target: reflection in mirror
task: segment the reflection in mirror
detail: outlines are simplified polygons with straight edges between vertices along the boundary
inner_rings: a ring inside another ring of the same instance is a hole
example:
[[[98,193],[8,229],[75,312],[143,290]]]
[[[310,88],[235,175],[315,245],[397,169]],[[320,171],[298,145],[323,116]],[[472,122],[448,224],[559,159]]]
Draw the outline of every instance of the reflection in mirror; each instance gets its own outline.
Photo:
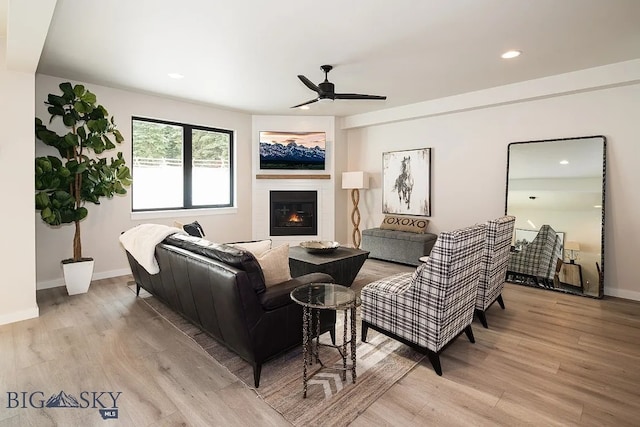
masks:
[[[507,281],[594,297],[603,297],[604,223],[604,190],[606,139],[602,136],[510,143],[508,150],[506,213],[516,217],[514,238],[507,276]]]

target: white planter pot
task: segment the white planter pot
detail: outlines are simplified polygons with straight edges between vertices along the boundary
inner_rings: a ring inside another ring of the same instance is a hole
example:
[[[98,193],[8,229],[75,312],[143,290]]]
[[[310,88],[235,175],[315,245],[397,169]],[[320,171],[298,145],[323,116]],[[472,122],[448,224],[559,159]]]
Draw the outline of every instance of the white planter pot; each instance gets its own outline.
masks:
[[[73,295],[85,293],[88,291],[91,281],[94,265],[94,260],[87,260],[78,262],[64,263],[62,264],[64,277],[67,290],[69,295]]]

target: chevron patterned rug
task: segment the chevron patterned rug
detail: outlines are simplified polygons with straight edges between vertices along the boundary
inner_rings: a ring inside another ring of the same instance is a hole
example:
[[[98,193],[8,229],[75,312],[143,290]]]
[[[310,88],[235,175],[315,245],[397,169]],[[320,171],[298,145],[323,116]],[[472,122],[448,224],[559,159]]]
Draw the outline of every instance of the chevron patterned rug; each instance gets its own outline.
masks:
[[[196,342],[209,354],[243,382],[292,424],[297,426],[320,425],[345,426],[351,422],[395,383],[403,377],[422,359],[423,355],[404,345],[372,330],[369,331],[369,343],[360,342],[360,318],[358,309],[357,326],[357,384],[352,384],[351,373],[347,373],[346,382],[337,371],[320,371],[309,380],[307,398],[302,397],[302,347],[298,347],[263,365],[259,389],[254,387],[252,367],[246,362],[151,295],[142,290],[140,296],[157,313]],[[320,358],[326,366],[337,365],[342,359],[336,349],[320,346]],[[341,343],[343,315],[338,312],[336,328],[337,341]],[[330,343],[329,333],[321,336],[321,342]],[[309,371],[314,372],[319,365],[312,365]],[[134,284],[131,289],[135,292]]]

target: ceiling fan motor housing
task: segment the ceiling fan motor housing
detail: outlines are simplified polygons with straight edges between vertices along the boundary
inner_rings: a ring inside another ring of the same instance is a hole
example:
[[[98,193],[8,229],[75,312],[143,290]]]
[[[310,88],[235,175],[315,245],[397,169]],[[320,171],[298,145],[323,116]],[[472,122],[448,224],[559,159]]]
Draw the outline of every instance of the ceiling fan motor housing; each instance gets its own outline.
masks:
[[[319,97],[322,98],[329,98],[334,99],[335,92],[334,85],[333,83],[325,81],[325,82],[320,83],[318,86],[320,90]]]

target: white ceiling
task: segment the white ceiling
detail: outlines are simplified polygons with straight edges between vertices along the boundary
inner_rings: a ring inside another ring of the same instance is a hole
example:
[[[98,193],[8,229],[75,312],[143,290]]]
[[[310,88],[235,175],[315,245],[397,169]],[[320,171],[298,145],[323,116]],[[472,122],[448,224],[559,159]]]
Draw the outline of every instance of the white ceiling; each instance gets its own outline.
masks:
[[[344,116],[398,106],[631,59],[640,58],[640,0],[324,0],[318,3],[307,0],[192,0],[188,1],[160,0],[58,0],[37,72],[63,78],[179,98],[257,114],[304,114]],[[301,73],[317,84],[322,80],[321,64],[335,65],[329,77],[338,92],[352,92],[388,96],[386,101],[339,101],[313,104],[309,111],[293,110],[288,107],[315,97],[295,76]],[[508,61],[498,56],[507,49],[523,50],[522,57]],[[169,79],[166,74],[174,72],[186,76],[180,80]]]

